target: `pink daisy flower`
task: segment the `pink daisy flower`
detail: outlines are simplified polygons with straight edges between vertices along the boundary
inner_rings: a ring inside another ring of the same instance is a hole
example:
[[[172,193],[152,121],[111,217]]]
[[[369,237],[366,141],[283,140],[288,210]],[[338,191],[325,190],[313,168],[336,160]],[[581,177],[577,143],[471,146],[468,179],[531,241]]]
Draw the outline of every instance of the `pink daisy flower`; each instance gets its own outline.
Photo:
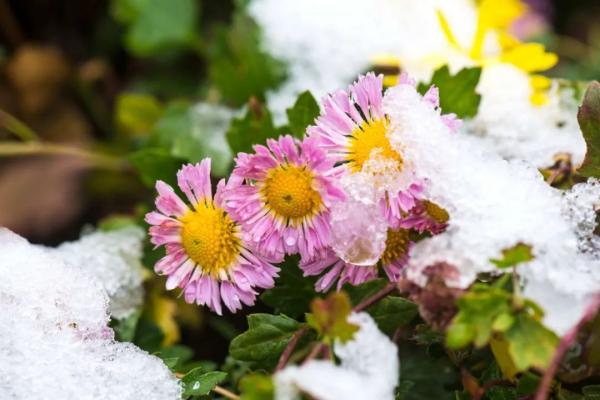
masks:
[[[426,200],[420,200],[417,204],[406,217],[403,218],[398,222],[397,227],[404,228],[410,228],[420,233],[427,232],[436,235],[442,232],[446,229],[449,219],[449,215],[447,211],[433,202]]]
[[[330,249],[326,249],[316,258],[312,260],[302,260],[300,264],[305,276],[317,276],[328,270],[315,284],[316,290],[320,292],[326,292],[337,281],[336,289],[339,291],[346,282],[354,286],[378,278],[380,267],[392,283],[399,280],[403,269],[408,260],[408,254],[411,244],[409,237],[409,231],[405,229],[388,229],[385,249],[379,260],[375,265],[367,266],[360,266],[346,262],[340,258]]]
[[[394,179],[394,185],[385,188],[385,193],[382,199],[382,208],[387,219],[391,222],[396,222],[405,213],[414,207],[422,189],[421,184],[414,177],[401,154],[393,149],[388,139],[390,121],[383,109],[383,75],[376,76],[372,73],[367,73],[350,86],[348,92],[339,90],[323,100],[323,112],[316,122],[316,126],[308,127],[307,134],[311,137],[316,137],[336,162],[343,162],[350,174],[372,169],[369,161],[377,159],[386,164],[387,172],[373,175],[397,175]]]
[[[332,202],[345,199],[343,191],[336,185],[336,178],[340,171],[334,168],[333,161],[327,158],[315,139],[297,140],[286,134],[277,140],[269,139],[266,146],[258,145],[254,146],[255,154],[238,153],[233,174],[239,185],[232,185],[227,194],[227,207],[230,212],[235,213],[244,224],[251,239],[262,252],[277,257],[287,254],[299,253],[306,258],[310,258],[328,245],[330,237],[329,214],[329,207]]]
[[[253,305],[257,296],[256,288],[271,288],[279,270],[271,264],[274,260],[268,259],[256,252],[252,244],[245,240],[238,220],[224,209],[222,196],[225,189],[224,179],[219,182],[214,199],[212,193],[210,175],[211,160],[207,158],[195,165],[185,165],[177,174],[178,185],[192,206],[187,206],[168,184],[158,180],[156,187],[158,194],[156,201],[157,210],[147,214],[145,219],[151,226],[149,230],[151,241],[156,247],[165,246],[167,254],[155,264],[155,272],[168,276],[166,284],[167,289],[182,288],[186,302],[207,306],[218,314],[222,314],[222,302],[232,313],[242,308],[242,304]]]

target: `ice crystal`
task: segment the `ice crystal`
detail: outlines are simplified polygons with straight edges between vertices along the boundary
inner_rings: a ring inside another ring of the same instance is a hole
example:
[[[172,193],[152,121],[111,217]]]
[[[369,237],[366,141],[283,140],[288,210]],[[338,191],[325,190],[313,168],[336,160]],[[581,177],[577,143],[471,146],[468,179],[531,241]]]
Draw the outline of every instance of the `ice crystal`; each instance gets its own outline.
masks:
[[[366,313],[353,314],[348,318],[350,322],[360,325],[360,329],[355,335],[353,339],[344,344],[336,343],[333,350],[342,364],[338,366],[330,361],[314,360],[300,366],[290,366],[274,376],[276,388],[275,395],[276,400],[293,400],[301,398],[298,392],[302,391],[322,400],[332,400],[343,399],[352,400],[375,399],[394,399],[394,389],[398,381],[399,371],[399,361],[396,346],[389,338],[379,331],[373,319]]]
[[[0,340],[3,344],[0,348],[0,391],[2,398],[18,400],[36,398],[61,399],[99,399],[103,400],[122,399],[179,399],[182,392],[178,382],[161,361],[130,344],[114,342],[112,330],[108,326],[108,298],[102,284],[85,268],[65,262],[58,254],[31,244],[6,229],[0,229],[0,308]]]
[[[341,180],[341,185],[347,194],[347,200],[332,204],[330,221],[332,234],[331,246],[338,256],[348,263],[367,266],[375,264],[385,249],[388,224],[382,214],[378,202],[380,196],[370,175],[361,172],[344,176]]]

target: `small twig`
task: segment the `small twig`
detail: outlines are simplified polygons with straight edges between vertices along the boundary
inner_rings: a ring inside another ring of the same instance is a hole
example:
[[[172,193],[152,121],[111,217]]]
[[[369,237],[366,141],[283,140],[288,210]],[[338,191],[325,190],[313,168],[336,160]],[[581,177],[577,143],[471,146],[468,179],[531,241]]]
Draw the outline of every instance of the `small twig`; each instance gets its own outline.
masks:
[[[596,295],[587,308],[583,316],[577,324],[563,336],[556,350],[549,366],[544,373],[536,394],[534,400],[546,400],[554,377],[564,356],[577,337],[578,332],[582,329],[582,327],[594,318],[600,308],[600,293]]]
[[[232,400],[239,400],[240,398],[241,397],[232,392],[222,387],[217,385],[212,390],[212,391],[225,397]]]
[[[364,310],[379,301],[397,289],[396,283],[390,283],[381,290],[372,296],[366,299],[354,307],[353,310],[355,312],[359,312]]]
[[[36,142],[21,143],[9,142],[0,143],[0,157],[8,157],[32,155],[52,155],[77,157],[94,166],[107,169],[116,170],[123,170],[127,164],[123,160],[103,154],[96,153],[70,146],[55,144]]]
[[[317,356],[323,352],[323,350],[326,346],[324,343],[320,342],[315,344],[311,351],[308,355],[303,362],[303,364],[307,363],[307,362],[316,358]]]
[[[24,141],[35,141],[40,140],[39,135],[32,129],[24,123],[15,117],[3,110],[0,110],[0,126],[4,127],[8,131],[12,133],[19,138]]]
[[[284,368],[288,362],[299,340],[305,335],[308,330],[309,329],[305,326],[295,332],[282,353],[278,361],[275,371],[278,371]]]

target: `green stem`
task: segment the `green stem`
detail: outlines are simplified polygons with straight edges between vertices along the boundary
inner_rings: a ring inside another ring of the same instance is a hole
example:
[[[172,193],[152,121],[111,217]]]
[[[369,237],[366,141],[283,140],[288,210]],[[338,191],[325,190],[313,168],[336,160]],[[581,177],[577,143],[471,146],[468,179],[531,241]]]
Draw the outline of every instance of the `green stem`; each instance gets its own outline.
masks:
[[[0,126],[2,126],[7,130],[24,141],[36,141],[40,140],[39,136],[30,128],[24,123],[19,120],[10,114],[0,109]]]
[[[104,169],[115,170],[123,170],[127,164],[121,159],[114,157],[89,151],[74,147],[55,144],[35,142],[22,143],[8,142],[0,143],[0,157],[9,157],[33,155],[46,155],[67,156],[79,158],[91,165]]]

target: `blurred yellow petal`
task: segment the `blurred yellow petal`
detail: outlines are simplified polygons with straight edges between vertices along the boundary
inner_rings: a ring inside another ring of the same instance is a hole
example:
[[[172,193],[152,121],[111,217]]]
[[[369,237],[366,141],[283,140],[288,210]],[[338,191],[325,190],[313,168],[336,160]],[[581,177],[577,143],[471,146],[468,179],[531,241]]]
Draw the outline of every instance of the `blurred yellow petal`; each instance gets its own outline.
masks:
[[[470,56],[475,59],[480,59],[482,55],[482,51],[485,38],[487,34],[490,30],[498,30],[502,31],[508,29],[512,23],[526,11],[526,6],[519,0],[481,0],[479,7],[479,11],[477,28],[471,49]]]
[[[549,78],[542,75],[532,75],[530,78],[531,88],[532,86],[532,92],[530,96],[530,100],[533,105],[540,106],[546,104],[548,101],[548,97],[547,93],[552,84],[552,80]]]
[[[387,66],[400,67],[400,59],[396,56],[392,54],[388,53],[379,53],[372,57],[371,58],[371,64],[378,66]]]
[[[551,68],[558,62],[558,58],[556,54],[545,51],[544,46],[538,43],[525,43],[517,46],[508,51],[504,52],[501,57],[502,61],[512,64],[527,72],[543,71]]]
[[[545,90],[549,89],[552,83],[551,79],[545,76],[535,74],[537,75],[532,75],[530,78],[531,85],[534,89],[539,90]]]
[[[436,12],[440,26],[449,44],[455,48],[460,50],[460,46],[454,35],[446,18],[442,11],[438,9]]]

